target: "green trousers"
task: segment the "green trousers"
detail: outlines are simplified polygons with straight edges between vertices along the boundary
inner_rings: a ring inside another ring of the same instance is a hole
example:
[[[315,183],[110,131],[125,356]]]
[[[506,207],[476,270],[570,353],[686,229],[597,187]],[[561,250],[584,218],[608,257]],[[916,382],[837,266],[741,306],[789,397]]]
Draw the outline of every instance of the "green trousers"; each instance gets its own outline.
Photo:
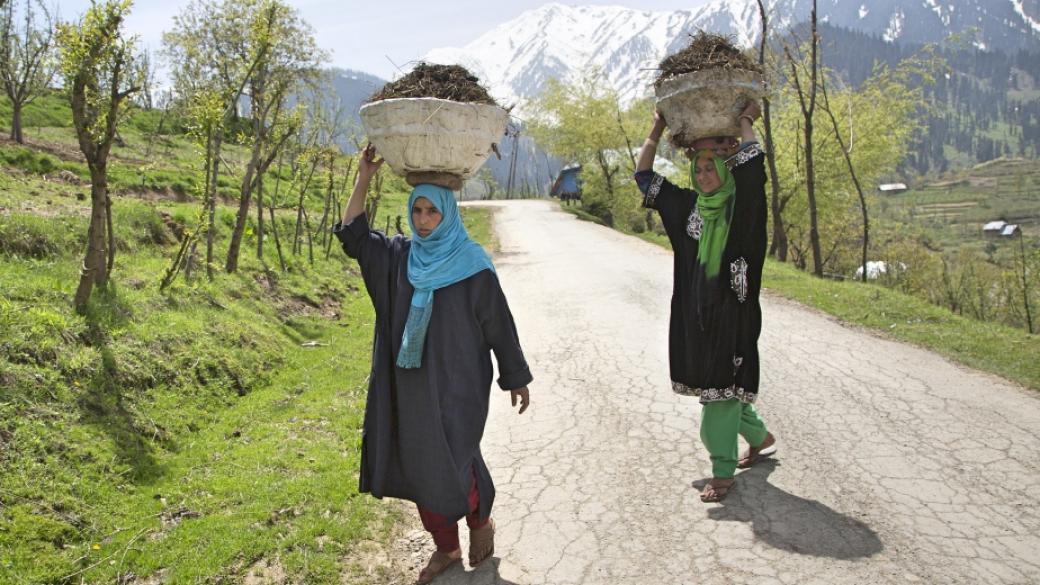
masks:
[[[711,402],[702,405],[702,413],[700,429],[700,437],[710,455],[713,469],[713,476],[717,478],[733,478],[738,461],[738,435],[743,437],[752,446],[759,446],[766,438],[768,433],[765,425],[751,404],[741,402],[737,399]]]

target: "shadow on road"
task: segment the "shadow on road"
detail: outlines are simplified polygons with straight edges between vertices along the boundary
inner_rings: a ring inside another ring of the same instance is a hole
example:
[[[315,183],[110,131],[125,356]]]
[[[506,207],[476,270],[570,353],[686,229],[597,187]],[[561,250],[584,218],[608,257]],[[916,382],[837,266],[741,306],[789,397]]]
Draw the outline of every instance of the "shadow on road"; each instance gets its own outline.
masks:
[[[503,579],[500,574],[499,567],[502,561],[499,557],[495,556],[480,564],[474,569],[467,571],[460,565],[456,565],[441,575],[434,581],[435,585],[521,585],[515,582]]]
[[[709,518],[720,521],[750,522],[755,538],[776,548],[801,554],[847,560],[872,556],[881,551],[883,546],[875,531],[861,521],[831,509],[823,504],[788,493],[768,483],[767,477],[779,465],[777,461],[769,459],[738,475],[736,488],[721,505],[708,511]],[[701,489],[707,480],[703,480],[694,484]]]

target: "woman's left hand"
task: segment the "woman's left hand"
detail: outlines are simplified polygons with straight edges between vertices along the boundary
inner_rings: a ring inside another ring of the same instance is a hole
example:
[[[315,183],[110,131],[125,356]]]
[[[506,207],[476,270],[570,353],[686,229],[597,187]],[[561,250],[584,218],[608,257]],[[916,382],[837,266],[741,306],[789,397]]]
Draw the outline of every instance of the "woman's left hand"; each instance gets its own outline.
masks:
[[[516,407],[518,396],[520,400],[520,408],[518,414],[523,414],[529,406],[530,402],[528,388],[525,386],[518,389],[510,390],[512,406]]]
[[[756,120],[760,117],[762,112],[761,107],[758,100],[750,100],[740,115],[741,116],[749,116],[752,120]]]

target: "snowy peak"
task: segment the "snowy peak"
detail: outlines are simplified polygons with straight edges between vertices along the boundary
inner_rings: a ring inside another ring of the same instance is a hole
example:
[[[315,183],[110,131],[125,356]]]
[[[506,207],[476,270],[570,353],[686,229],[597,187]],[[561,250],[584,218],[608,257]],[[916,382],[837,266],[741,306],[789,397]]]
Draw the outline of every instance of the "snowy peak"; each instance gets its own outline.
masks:
[[[424,59],[434,62],[458,63],[468,67],[489,85],[496,97],[507,103],[539,94],[549,78],[569,79],[584,72],[599,71],[609,83],[630,98],[642,95],[653,73],[639,70],[655,66],[658,60],[671,49],[671,44],[693,30],[691,12],[648,12],[613,6],[568,6],[560,4],[548,4],[536,9],[525,12],[515,19],[499,26],[462,48],[434,49]]]
[[[595,72],[627,102],[649,93],[657,64],[663,57],[684,47],[689,35],[703,29],[732,37],[739,46],[750,47],[757,42],[761,28],[756,0],[715,0],[695,10],[667,12],[640,10],[617,6],[571,6],[553,2],[523,13],[491,30],[464,47],[434,49],[424,59],[436,63],[459,63],[478,75],[502,104],[521,104],[541,93],[550,78],[572,83],[582,75]],[[891,42],[916,43],[940,42],[952,33],[967,34],[978,48],[1009,51],[1040,47],[1040,0],[818,0],[819,20],[835,26],[853,29],[877,36]],[[765,0],[772,35],[809,19],[812,0]]]

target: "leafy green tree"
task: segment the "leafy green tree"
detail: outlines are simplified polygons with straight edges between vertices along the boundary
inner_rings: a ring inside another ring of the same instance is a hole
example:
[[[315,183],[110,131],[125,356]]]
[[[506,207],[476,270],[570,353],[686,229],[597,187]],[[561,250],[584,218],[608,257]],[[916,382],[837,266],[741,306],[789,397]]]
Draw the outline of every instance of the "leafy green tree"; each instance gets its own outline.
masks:
[[[618,95],[600,82],[597,73],[586,74],[575,86],[568,86],[551,79],[547,88],[533,105],[536,113],[531,128],[532,135],[551,154],[566,161],[580,163],[583,167],[583,207],[610,225],[640,230],[645,227],[639,211],[635,185],[631,179],[634,163],[630,137],[638,135],[651,120],[649,101],[642,102],[624,112],[620,107]]]
[[[131,7],[131,0],[95,0],[79,22],[60,25],[57,32],[61,69],[70,98],[74,127],[91,176],[91,217],[88,231],[87,246],[79,283],[74,299],[74,305],[80,313],[85,310],[94,285],[105,288],[114,263],[115,248],[111,213],[111,201],[108,191],[107,160],[119,126],[127,114],[127,98],[139,90],[139,72],[134,59],[134,40],[123,37],[122,24]]]
[[[302,93],[306,87],[314,87],[321,78],[320,65],[327,56],[317,47],[312,29],[291,6],[281,0],[195,0],[176,18],[174,30],[163,36],[167,52],[175,66],[174,80],[184,97],[201,86],[222,88],[229,101],[229,118],[237,117],[240,100],[248,105],[248,129],[239,134],[238,141],[250,143],[250,152],[240,184],[239,208],[224,268],[231,273],[237,269],[241,244],[252,199],[265,174],[284,146],[291,141],[302,123],[302,111],[291,103],[291,98]]]
[[[857,220],[876,197],[872,186],[885,176],[890,176],[907,154],[911,138],[920,127],[921,111],[924,102],[919,88],[910,82],[911,77],[925,74],[921,60],[907,60],[894,69],[879,65],[871,77],[858,88],[841,85],[836,89],[828,88],[826,97],[816,111],[814,187],[816,195],[819,242],[821,249],[821,268],[835,272],[851,271],[862,264],[862,219]],[[785,223],[795,263],[806,268],[811,246],[808,227],[809,207],[805,191],[806,168],[803,148],[804,118],[794,89],[790,84],[779,87],[773,101],[773,126],[781,204],[784,214],[781,220]],[[834,72],[823,68],[819,77],[831,80],[828,86],[840,85]],[[856,183],[849,171],[851,163],[864,196],[860,199]],[[857,249],[861,252],[859,260],[853,260]]]

